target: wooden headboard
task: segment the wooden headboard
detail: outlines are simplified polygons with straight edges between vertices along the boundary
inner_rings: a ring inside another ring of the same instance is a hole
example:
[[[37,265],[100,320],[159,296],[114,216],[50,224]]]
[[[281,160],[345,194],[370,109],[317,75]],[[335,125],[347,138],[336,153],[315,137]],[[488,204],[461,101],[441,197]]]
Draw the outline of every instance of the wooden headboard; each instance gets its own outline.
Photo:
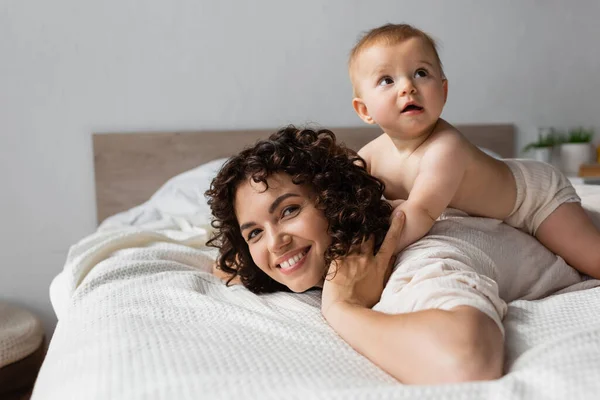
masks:
[[[230,156],[253,144],[258,140],[268,137],[275,129],[263,130],[212,131],[192,132],[120,133],[93,133],[94,162],[97,214],[98,223],[107,217],[147,201],[155,191],[171,177],[214,159]],[[487,148],[505,157],[513,157],[515,152],[515,133],[513,125],[505,124],[493,125],[458,125],[458,129],[476,145]],[[356,150],[379,135],[381,131],[375,127],[358,127],[356,128],[332,128],[339,141]]]

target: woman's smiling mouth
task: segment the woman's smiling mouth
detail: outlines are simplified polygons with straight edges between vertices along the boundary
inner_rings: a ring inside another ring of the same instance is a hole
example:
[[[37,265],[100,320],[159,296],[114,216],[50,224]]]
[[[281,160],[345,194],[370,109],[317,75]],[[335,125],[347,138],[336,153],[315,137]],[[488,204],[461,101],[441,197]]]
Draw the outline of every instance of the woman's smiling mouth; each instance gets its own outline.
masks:
[[[308,247],[299,252],[276,265],[280,272],[286,275],[290,274],[297,270],[303,266],[306,260],[306,254],[310,251],[310,247]]]

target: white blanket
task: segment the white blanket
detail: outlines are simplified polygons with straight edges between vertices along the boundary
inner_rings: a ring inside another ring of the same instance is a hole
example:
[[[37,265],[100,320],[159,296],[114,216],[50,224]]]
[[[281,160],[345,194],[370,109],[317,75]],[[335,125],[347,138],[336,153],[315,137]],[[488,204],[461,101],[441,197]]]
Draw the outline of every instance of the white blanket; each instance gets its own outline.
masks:
[[[52,283],[51,296],[59,321],[34,390],[33,399],[155,399],[246,398],[267,399],[300,398],[355,399],[404,398],[427,399],[453,398],[470,399],[573,399],[596,398],[600,388],[600,287],[556,295],[538,301],[522,300],[510,301],[504,322],[507,352],[506,375],[498,381],[435,386],[407,386],[400,384],[351,348],[329,328],[319,311],[320,293],[255,295],[242,287],[227,287],[209,273],[214,252],[203,247],[207,231],[189,225],[185,221],[170,218],[141,227],[100,231],[72,247],[64,270]],[[595,204],[600,204],[600,189],[589,194]],[[597,281],[578,283],[578,288],[595,285]]]

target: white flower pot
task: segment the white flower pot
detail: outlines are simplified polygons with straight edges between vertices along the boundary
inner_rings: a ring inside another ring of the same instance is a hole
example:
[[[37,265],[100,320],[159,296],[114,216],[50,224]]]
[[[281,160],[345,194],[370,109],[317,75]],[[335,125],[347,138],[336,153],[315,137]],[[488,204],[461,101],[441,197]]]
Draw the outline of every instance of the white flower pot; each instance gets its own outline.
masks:
[[[552,151],[552,147],[541,147],[539,148],[535,148],[532,151],[534,160],[550,163],[551,161]]]
[[[576,176],[578,173],[580,165],[585,163],[589,163],[593,160],[592,153],[592,146],[588,143],[564,143],[560,145],[560,150],[561,170],[567,175]]]

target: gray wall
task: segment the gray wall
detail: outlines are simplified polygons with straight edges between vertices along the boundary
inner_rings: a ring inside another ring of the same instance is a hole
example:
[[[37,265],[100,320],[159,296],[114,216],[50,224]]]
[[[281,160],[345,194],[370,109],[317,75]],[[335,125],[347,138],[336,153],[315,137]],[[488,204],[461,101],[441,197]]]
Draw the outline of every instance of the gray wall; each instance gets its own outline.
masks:
[[[410,22],[431,33],[441,44],[441,54],[450,83],[450,98],[443,116],[452,122],[510,122],[518,125],[520,146],[535,135],[537,126],[585,125],[600,128],[600,2],[595,0],[563,1],[368,1],[356,0],[250,1],[69,0],[5,0],[0,3],[0,213],[0,299],[20,304],[41,315],[49,333],[54,329],[55,318],[48,299],[48,283],[62,268],[69,246],[93,231],[96,225],[90,133],[100,131],[260,128],[313,121],[328,126],[361,125],[351,107],[351,91],[345,68],[347,53],[361,31],[386,22]]]

